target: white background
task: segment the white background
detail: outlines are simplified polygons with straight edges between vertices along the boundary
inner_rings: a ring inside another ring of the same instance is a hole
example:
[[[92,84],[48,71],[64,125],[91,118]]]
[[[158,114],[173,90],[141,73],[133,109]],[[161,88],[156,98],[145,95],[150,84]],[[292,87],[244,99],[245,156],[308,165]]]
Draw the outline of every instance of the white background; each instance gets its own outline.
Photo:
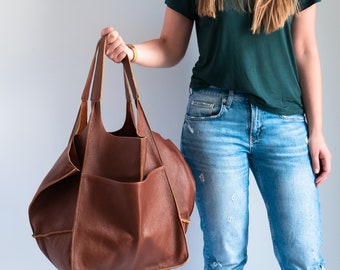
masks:
[[[30,202],[39,184],[66,146],[80,102],[81,92],[100,31],[105,26],[114,25],[127,42],[134,43],[157,37],[161,29],[165,5],[162,0],[86,1],[13,0],[0,2],[0,192],[0,269],[17,270],[46,270],[54,268],[43,255],[32,237],[27,211]],[[340,34],[337,16],[340,6],[339,1],[324,1],[318,5],[317,32],[323,72],[324,100],[324,132],[333,154],[333,172],[328,181],[320,187],[323,214],[324,242],[323,251],[328,270],[338,270],[340,265],[339,248],[340,239],[339,204],[340,199],[339,192],[340,184],[338,180],[340,171],[339,143],[338,143],[340,107],[337,103],[340,98],[339,91]],[[153,129],[170,138],[178,145],[185,108],[191,69],[197,57],[196,41],[194,35],[186,56],[180,64],[171,69],[148,69],[135,66],[134,70],[143,105]],[[262,200],[253,181],[251,181],[251,210],[248,270],[278,270],[279,268],[273,255],[266,216]],[[121,65],[115,65],[107,61],[103,110],[103,117],[108,131],[120,127],[125,107],[122,83]],[[187,234],[190,252],[190,261],[180,269],[202,270],[202,242],[197,212],[195,211]]]

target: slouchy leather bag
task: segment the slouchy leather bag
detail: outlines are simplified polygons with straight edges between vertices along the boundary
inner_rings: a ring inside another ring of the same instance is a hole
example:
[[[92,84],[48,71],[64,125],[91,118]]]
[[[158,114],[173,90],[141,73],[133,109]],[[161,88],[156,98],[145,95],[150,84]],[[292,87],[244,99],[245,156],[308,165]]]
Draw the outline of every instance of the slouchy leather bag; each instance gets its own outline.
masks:
[[[83,92],[81,104],[68,145],[40,185],[29,207],[29,217],[34,236],[40,249],[57,268],[63,270],[144,270],[177,268],[188,260],[188,252],[185,235],[194,204],[195,186],[191,172],[178,149],[170,140],[166,140],[151,130],[141,105],[130,63],[126,57],[123,62],[126,97],[126,118],[122,128],[114,132],[107,132],[102,123],[100,106],[103,76],[104,53],[106,45],[105,38],[100,38]],[[91,103],[91,112],[88,117],[87,107]],[[90,103],[87,99],[91,95]]]

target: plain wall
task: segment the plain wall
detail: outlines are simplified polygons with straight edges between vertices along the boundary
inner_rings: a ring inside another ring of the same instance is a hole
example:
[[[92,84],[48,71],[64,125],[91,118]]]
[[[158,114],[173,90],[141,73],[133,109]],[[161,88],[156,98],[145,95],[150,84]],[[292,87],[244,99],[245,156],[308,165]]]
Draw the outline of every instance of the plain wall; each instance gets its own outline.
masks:
[[[160,33],[165,6],[163,0],[86,1],[13,0],[0,2],[0,127],[0,212],[1,216],[0,269],[20,270],[24,269],[45,270],[55,268],[43,255],[32,237],[27,211],[29,203],[42,180],[66,146],[80,102],[80,96],[100,31],[105,26],[114,25],[127,42],[134,43],[157,37]],[[339,202],[339,187],[340,160],[338,143],[340,106],[336,103],[340,96],[339,92],[340,34],[337,17],[340,1],[323,1],[318,7],[317,33],[323,71],[324,103],[324,132],[333,156],[333,171],[327,182],[320,187],[323,214],[324,242],[323,250],[328,270],[339,270],[340,261],[338,244],[340,240]],[[134,72],[141,95],[141,99],[152,128],[172,140],[178,145],[188,92],[188,86],[192,67],[197,57],[196,41],[193,37],[184,60],[175,67],[168,69],[150,69],[134,66]],[[256,269],[275,270],[279,269],[273,254],[267,219],[262,200],[253,181],[251,181],[249,262],[246,269]],[[106,61],[103,119],[108,130],[113,130],[121,126],[125,107],[122,83],[122,66]],[[190,261],[180,269],[202,269],[202,242],[198,216],[195,209],[187,236],[190,253]]]

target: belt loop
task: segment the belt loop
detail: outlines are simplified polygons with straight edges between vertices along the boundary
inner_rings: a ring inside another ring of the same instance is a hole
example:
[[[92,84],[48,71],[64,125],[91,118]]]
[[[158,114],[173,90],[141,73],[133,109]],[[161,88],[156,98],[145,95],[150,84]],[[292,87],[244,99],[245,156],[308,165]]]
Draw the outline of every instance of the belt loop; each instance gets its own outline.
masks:
[[[230,108],[233,101],[233,98],[234,94],[233,90],[229,90],[228,97],[226,101],[226,107],[229,108]]]

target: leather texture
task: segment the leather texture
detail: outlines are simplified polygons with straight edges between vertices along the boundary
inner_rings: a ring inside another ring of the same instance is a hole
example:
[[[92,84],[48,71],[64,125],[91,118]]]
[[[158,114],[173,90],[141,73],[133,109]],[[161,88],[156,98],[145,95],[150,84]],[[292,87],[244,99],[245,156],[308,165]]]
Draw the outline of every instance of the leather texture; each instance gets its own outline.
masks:
[[[195,184],[190,170],[180,152],[172,142],[163,138],[157,133],[151,130],[139,99],[139,95],[129,60],[123,59],[123,69],[126,97],[126,118],[122,128],[114,132],[106,132],[102,121],[100,105],[101,99],[106,43],[105,38],[101,38],[98,43],[82,95],[80,108],[67,147],[43,180],[29,206],[29,218],[33,233],[39,247],[48,259],[60,270],[147,270],[176,268],[184,264],[188,258],[188,250],[185,236],[193,209],[195,197]],[[88,115],[88,104],[92,105]]]

